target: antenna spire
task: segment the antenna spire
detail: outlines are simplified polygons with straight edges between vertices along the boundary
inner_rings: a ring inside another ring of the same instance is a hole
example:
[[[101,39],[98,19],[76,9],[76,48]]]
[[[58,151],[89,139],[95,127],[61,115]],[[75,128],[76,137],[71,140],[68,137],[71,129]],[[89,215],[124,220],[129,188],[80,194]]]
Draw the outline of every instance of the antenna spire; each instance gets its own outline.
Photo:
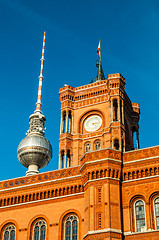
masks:
[[[42,103],[41,102],[42,86],[43,77],[43,73],[44,59],[45,61],[44,56],[45,44],[45,40],[46,32],[44,32],[43,43],[42,51],[41,66],[39,80],[38,95],[37,101],[36,104],[36,108],[35,112],[37,112],[41,113],[41,107]]]

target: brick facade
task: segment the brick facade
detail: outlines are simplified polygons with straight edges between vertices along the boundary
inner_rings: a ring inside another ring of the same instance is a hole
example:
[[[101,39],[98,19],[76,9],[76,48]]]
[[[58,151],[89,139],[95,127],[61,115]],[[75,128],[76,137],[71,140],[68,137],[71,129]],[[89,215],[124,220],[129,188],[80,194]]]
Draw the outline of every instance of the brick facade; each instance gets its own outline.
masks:
[[[33,226],[38,219],[46,221],[46,240],[60,240],[65,239],[65,228],[64,223],[67,217],[71,214],[76,216],[78,220],[78,239],[96,239],[111,240],[122,239],[129,240],[150,239],[155,240],[159,239],[159,234],[155,207],[154,202],[159,196],[159,146],[139,150],[138,125],[140,109],[138,103],[132,103],[125,92],[125,79],[119,74],[112,74],[105,80],[74,88],[70,86],[66,86],[60,89],[61,111],[61,125],[59,145],[59,169],[53,171],[42,173],[32,176],[28,176],[4,181],[0,182],[0,239],[3,239],[3,234],[6,226],[14,225],[16,229],[16,240],[31,240],[33,235]],[[137,231],[137,219],[135,209],[137,201],[142,202],[145,216],[145,225],[141,227],[142,231]],[[99,116],[102,121],[101,126],[95,131],[87,131],[85,127],[85,121],[92,116]],[[137,144],[134,143],[133,135],[135,131]],[[89,143],[90,149],[86,152],[86,144]],[[99,141],[100,145],[96,145],[96,141]]]

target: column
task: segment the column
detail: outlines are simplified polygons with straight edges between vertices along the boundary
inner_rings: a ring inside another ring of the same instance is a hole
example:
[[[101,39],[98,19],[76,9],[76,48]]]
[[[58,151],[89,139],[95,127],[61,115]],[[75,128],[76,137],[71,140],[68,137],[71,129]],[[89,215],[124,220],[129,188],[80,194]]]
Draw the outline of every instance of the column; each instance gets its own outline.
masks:
[[[67,167],[70,167],[70,156],[71,155],[67,156]]]
[[[59,157],[59,169],[63,168],[62,167],[62,156],[60,152]]]
[[[71,113],[71,133],[73,133],[73,126],[74,120],[73,122],[74,117],[73,119],[73,113]]]
[[[64,168],[66,168],[66,164],[67,156],[67,151],[65,151],[64,154]]]
[[[137,138],[137,149],[139,149],[139,132],[138,131],[136,132]]]
[[[120,103],[120,98],[117,103],[118,105],[117,104],[118,109],[118,113],[117,120],[120,121],[121,121],[120,106],[121,108]]]
[[[67,134],[68,130],[68,111],[66,111],[66,127],[65,131]]]
[[[61,112],[61,117],[60,130],[60,134],[64,133],[63,132],[63,114]]]
[[[132,128],[131,131],[131,149],[134,149],[135,148],[134,144],[133,133]]]
[[[72,122],[72,114],[70,112],[69,117],[69,132],[71,135]]]
[[[111,111],[110,113],[111,119],[110,119],[112,123],[113,119],[113,100],[111,98]]]
[[[124,105],[122,100],[122,122],[124,126]]]

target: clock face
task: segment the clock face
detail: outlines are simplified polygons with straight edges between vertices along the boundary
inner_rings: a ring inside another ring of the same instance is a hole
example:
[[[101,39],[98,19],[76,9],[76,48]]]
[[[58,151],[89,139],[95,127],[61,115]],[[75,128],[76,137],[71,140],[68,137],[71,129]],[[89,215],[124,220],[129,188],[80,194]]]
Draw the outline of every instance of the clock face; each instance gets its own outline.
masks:
[[[91,116],[85,121],[84,126],[86,130],[86,131],[91,132],[98,130],[101,126],[102,124],[102,119],[101,117],[97,115],[92,115],[94,116]]]

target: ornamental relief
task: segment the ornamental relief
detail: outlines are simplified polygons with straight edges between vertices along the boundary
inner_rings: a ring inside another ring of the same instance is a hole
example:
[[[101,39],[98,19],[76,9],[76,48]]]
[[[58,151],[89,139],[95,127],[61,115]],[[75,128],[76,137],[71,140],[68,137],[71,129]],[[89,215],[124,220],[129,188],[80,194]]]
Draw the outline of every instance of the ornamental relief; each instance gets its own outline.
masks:
[[[152,193],[158,192],[159,186],[159,182],[156,182],[155,185],[155,187],[151,184],[140,185],[135,187],[133,186],[129,186],[129,188],[123,188],[122,193],[123,197],[123,201],[126,203],[129,203],[131,198],[138,195],[143,195],[141,196],[145,197],[145,200],[147,203]]]
[[[104,150],[100,150],[102,151],[94,152],[86,153],[82,159],[81,160],[82,164],[83,163],[87,161],[97,160],[106,158],[110,158],[109,157],[114,159],[121,160],[121,153],[115,152],[116,151],[106,150],[108,151]]]
[[[148,185],[144,185],[146,186],[143,186],[144,192],[148,193],[150,188]]]
[[[112,134],[115,135],[119,134],[119,129],[115,129],[114,127],[113,132]]]
[[[65,145],[63,141],[60,142],[60,147],[63,147]]]
[[[137,159],[146,158],[150,157],[157,156],[159,155],[159,147],[155,147],[153,148],[142,150],[137,151],[139,152],[135,151],[137,152],[126,153],[124,154],[123,159],[125,161],[135,160]]]
[[[72,141],[66,139],[62,141],[60,141],[60,148],[71,147],[72,147]]]
[[[146,165],[148,168],[148,166],[153,168],[155,167],[159,167],[159,163],[158,161],[154,161],[150,162],[149,160],[142,161],[142,159],[140,162],[136,163],[129,163],[125,165],[124,166],[124,172],[126,172],[130,170],[132,173],[133,169],[134,171],[139,170],[137,171],[145,170]],[[159,161],[159,158],[158,159]]]
[[[22,177],[22,178],[5,181],[0,182],[0,189],[4,189],[18,186],[22,186],[32,184],[38,182],[39,182],[43,183],[53,179],[62,178],[72,176],[79,175],[80,173],[79,167],[75,167],[71,169],[66,169],[51,171],[51,172],[39,174],[35,176]],[[74,181],[73,182],[74,184]]]
[[[114,152],[110,152],[109,156],[112,158],[119,159],[121,159],[121,154],[119,153]]]
[[[71,105],[69,106],[74,106],[75,108],[79,108],[83,106],[90,106],[88,105],[93,104],[107,101],[108,100],[108,96],[101,96],[99,97],[91,98],[88,100],[84,100],[74,103],[70,102]],[[61,104],[62,107],[66,106],[66,103],[65,102]]]

